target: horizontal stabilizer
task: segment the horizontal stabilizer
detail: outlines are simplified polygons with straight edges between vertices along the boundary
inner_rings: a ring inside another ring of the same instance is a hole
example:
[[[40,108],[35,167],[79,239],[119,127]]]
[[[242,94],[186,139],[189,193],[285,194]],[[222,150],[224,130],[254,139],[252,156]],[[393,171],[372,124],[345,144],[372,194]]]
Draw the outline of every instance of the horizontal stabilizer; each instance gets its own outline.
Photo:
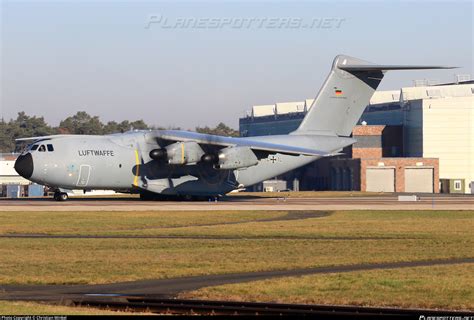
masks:
[[[343,137],[349,137],[353,129],[366,107],[369,103],[372,96],[382,80],[386,72],[392,70],[415,70],[438,69],[451,69],[456,68],[451,66],[425,65],[374,64],[357,58],[344,55],[338,55],[334,60],[331,70],[325,82],[313,102],[313,103],[299,127],[294,134],[324,134],[331,133]]]
[[[386,65],[370,64],[365,65],[339,65],[338,68],[347,71],[377,71],[382,70],[380,71],[397,70],[413,70],[436,69],[453,69],[458,67],[447,66],[417,65]]]

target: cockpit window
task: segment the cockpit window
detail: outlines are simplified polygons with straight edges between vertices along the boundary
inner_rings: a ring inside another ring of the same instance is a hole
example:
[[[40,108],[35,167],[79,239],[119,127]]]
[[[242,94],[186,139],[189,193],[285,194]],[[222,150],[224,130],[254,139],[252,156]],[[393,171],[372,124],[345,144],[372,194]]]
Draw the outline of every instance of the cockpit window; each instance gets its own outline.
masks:
[[[39,145],[33,145],[31,148],[32,151],[34,151],[38,149]]]
[[[45,146],[43,145],[41,145],[38,150],[40,152],[45,152],[46,150]]]
[[[52,144],[47,144],[47,150],[50,152],[54,151],[54,148]]]

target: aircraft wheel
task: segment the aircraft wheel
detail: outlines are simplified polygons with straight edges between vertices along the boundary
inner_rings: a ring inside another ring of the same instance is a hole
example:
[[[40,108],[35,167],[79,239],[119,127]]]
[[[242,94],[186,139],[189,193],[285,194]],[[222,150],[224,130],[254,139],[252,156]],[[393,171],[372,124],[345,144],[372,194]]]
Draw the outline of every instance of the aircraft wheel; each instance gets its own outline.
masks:
[[[55,192],[54,197],[53,195],[54,200],[59,201],[64,201],[68,200],[68,195],[67,193],[59,192]]]

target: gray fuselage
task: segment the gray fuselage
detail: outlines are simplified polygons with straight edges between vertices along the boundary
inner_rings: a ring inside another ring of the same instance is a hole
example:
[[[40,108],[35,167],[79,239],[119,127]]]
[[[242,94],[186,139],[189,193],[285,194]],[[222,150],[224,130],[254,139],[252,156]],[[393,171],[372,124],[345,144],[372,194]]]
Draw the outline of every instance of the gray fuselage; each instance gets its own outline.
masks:
[[[62,189],[107,189],[131,192],[146,191],[163,194],[217,195],[227,193],[235,189],[249,186],[292,170],[316,160],[318,156],[293,156],[276,153],[260,159],[257,165],[234,170],[219,170],[200,164],[175,165],[163,164],[148,157],[149,152],[158,146],[148,138],[152,131],[133,131],[128,133],[100,136],[83,135],[58,137],[36,141],[23,155],[30,154],[34,166],[29,179],[40,184]],[[258,137],[259,141],[295,144],[334,152],[352,143],[353,139],[328,136],[305,136],[283,135],[277,136]]]

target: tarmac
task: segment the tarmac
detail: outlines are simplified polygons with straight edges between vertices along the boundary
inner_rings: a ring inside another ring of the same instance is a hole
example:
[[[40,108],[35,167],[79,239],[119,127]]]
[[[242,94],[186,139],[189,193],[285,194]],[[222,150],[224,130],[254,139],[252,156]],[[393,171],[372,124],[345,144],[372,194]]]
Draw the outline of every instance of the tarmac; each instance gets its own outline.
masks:
[[[237,196],[225,197],[216,201],[142,201],[135,197],[97,198],[71,198],[64,202],[58,202],[48,198],[34,198],[0,199],[0,211],[153,211],[157,210],[164,211],[176,211],[243,210],[320,210],[324,211],[339,210],[474,210],[474,195],[462,196],[420,195],[418,201],[398,201],[398,196],[390,196],[371,196],[363,197],[359,196],[335,197],[293,198],[279,197],[269,198],[263,197]]]

